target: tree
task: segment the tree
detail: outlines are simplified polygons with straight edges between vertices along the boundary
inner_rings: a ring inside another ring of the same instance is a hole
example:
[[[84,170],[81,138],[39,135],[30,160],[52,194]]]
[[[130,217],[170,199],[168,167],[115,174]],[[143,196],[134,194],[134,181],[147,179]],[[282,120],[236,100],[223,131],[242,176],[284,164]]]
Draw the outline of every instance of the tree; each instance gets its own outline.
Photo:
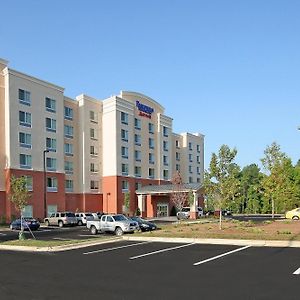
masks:
[[[178,172],[174,173],[172,180],[173,190],[171,194],[171,200],[174,204],[177,210],[178,211],[182,211],[182,209],[186,203],[188,199],[187,194],[184,190],[184,188],[182,178],[179,172],[177,171]]]
[[[192,190],[189,190],[188,195],[187,199],[188,197],[188,202],[189,206],[192,206],[194,203],[194,194]]]
[[[124,194],[124,208],[123,210],[125,214],[128,214],[130,210],[130,193],[128,192]]]
[[[27,204],[30,197],[30,193],[28,192],[26,179],[24,176],[20,177],[11,176],[10,183],[10,191],[9,198],[11,202],[15,205],[16,210],[20,212],[21,224],[21,230],[19,236],[20,239],[24,239],[24,236],[23,231],[24,231],[22,219],[22,212],[25,207]]]

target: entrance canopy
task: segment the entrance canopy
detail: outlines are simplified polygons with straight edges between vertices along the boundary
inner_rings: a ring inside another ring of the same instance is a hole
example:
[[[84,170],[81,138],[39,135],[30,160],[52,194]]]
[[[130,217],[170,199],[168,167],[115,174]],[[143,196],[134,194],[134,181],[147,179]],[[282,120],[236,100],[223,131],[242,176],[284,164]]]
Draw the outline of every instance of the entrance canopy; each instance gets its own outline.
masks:
[[[179,192],[179,191],[176,190],[176,185],[169,184],[163,185],[152,185],[144,186],[134,192],[138,195],[153,195],[170,194],[175,192]],[[190,183],[188,184],[184,184],[180,185],[180,192],[184,192],[188,192],[191,191],[196,193],[200,191],[203,187],[201,183]]]

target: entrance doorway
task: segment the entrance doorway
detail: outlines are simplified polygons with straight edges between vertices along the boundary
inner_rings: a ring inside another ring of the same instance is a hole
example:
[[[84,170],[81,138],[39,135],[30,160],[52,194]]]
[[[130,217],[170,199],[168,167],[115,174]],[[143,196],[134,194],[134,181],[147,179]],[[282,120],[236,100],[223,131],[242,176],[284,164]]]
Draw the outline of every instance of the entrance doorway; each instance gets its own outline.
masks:
[[[168,204],[166,203],[158,203],[157,206],[157,217],[165,217],[169,216],[168,208]]]

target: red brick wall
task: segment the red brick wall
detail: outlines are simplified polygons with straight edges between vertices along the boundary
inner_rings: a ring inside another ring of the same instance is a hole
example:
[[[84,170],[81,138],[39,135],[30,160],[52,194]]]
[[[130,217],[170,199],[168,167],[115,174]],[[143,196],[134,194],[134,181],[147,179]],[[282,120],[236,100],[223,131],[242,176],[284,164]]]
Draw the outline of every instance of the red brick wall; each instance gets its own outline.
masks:
[[[0,217],[6,216],[6,192],[4,191],[0,191]]]

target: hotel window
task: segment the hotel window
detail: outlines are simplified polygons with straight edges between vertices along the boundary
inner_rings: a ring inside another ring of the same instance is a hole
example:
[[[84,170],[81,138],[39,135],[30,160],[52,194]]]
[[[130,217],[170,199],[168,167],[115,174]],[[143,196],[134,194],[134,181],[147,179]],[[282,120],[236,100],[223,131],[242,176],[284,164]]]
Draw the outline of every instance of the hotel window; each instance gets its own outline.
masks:
[[[141,120],[136,118],[135,119],[135,129],[140,130],[141,130]]]
[[[57,192],[57,178],[55,177],[47,177],[47,191],[50,192]]]
[[[20,126],[31,127],[31,113],[27,112],[19,111],[19,124],[22,125]]]
[[[200,146],[201,145],[197,144],[197,152],[200,153]]]
[[[168,156],[165,156],[164,154],[163,159],[163,164],[166,166],[168,166]]]
[[[163,141],[163,149],[164,151],[168,151],[168,142],[167,141]]]
[[[65,125],[64,126],[64,136],[67,138],[73,138],[73,132],[74,130],[73,126]]]
[[[90,166],[90,172],[94,173],[98,173],[98,165],[94,163],[91,163]]]
[[[150,149],[154,149],[154,139],[153,138],[149,138],[149,147]]]
[[[142,187],[142,183],[138,182],[136,182],[135,185],[135,189],[138,190]]]
[[[56,160],[55,158],[51,158],[47,157],[46,159],[46,163],[47,171],[56,171]]]
[[[169,178],[169,171],[167,170],[163,170],[163,178],[164,180],[168,180]]]
[[[73,162],[69,161],[65,161],[65,170],[66,174],[73,174]]]
[[[33,180],[32,176],[31,176],[23,175],[25,176],[21,176],[25,178],[26,182],[26,188],[28,191],[32,191],[33,189]]]
[[[135,176],[137,177],[141,177],[141,167],[139,166],[135,166]]]
[[[189,162],[190,162],[194,161],[192,159],[192,154],[189,154]]]
[[[31,138],[31,134],[22,132],[19,132],[19,145],[20,147],[31,148],[32,146]]]
[[[200,164],[200,156],[197,156],[197,163]]]
[[[20,164],[20,168],[27,169],[31,169],[32,167],[32,159],[31,155],[21,154],[20,153],[19,160]]]
[[[135,134],[135,145],[141,146],[141,135],[137,134]]]
[[[192,150],[192,144],[193,143],[189,142],[189,150]]]
[[[128,164],[122,164],[122,175],[128,175]]]
[[[126,147],[122,146],[121,148],[121,152],[122,158],[128,158],[128,147]]]
[[[129,189],[129,185],[128,181],[122,181],[122,192],[130,190]]]
[[[68,120],[73,120],[73,109],[69,107],[66,107],[65,105],[64,110],[64,118]]]
[[[90,189],[93,190],[98,190],[99,188],[99,182],[94,180],[91,180],[90,183]]]
[[[65,179],[65,191],[68,192],[73,192],[73,180],[71,180],[67,179],[66,181]]]
[[[149,168],[148,173],[148,177],[150,178],[154,178],[154,168]]]
[[[73,144],[65,143],[64,146],[64,151],[66,156],[73,156]]]
[[[97,133],[95,129],[94,128],[90,128],[90,138],[94,140],[97,140]]]
[[[51,118],[46,118],[46,130],[52,132],[56,132],[56,120]]]
[[[137,150],[135,150],[135,160],[137,161],[141,161],[141,151]]]
[[[154,124],[152,123],[148,123],[148,125],[149,133],[154,134]]]
[[[56,152],[57,144],[56,139],[52,138],[48,138],[47,136],[46,141],[46,149],[52,152]]]
[[[121,139],[124,141],[128,141],[128,131],[123,129],[121,129]]]
[[[90,154],[96,156],[98,155],[97,150],[95,146],[90,146]]]
[[[123,112],[121,112],[121,123],[124,124],[128,125],[128,114]]]
[[[45,99],[45,103],[46,111],[51,112],[56,112],[56,100],[46,97]]]
[[[178,140],[176,140],[175,143],[175,145],[177,149],[180,148],[180,144]]]
[[[178,164],[176,164],[176,171],[180,171],[180,165]]]
[[[201,179],[199,178],[197,178],[197,183],[201,183]]]
[[[197,174],[200,175],[200,167],[197,167]]]
[[[163,135],[164,137],[168,137],[168,128],[164,126],[163,127]]]
[[[189,177],[189,183],[193,183],[193,178],[191,177]]]
[[[192,170],[192,166],[189,166],[189,173],[193,173]]]
[[[97,114],[93,111],[91,111],[89,112],[90,116],[90,121],[96,123],[98,122]]]
[[[154,154],[153,153],[149,153],[149,164],[154,164],[155,163],[154,158]]]
[[[180,161],[180,153],[178,152],[176,152],[176,161]]]
[[[31,95],[29,91],[26,91],[22,89],[19,89],[18,95],[19,99],[19,101],[22,105],[23,104],[30,106],[31,104]]]

